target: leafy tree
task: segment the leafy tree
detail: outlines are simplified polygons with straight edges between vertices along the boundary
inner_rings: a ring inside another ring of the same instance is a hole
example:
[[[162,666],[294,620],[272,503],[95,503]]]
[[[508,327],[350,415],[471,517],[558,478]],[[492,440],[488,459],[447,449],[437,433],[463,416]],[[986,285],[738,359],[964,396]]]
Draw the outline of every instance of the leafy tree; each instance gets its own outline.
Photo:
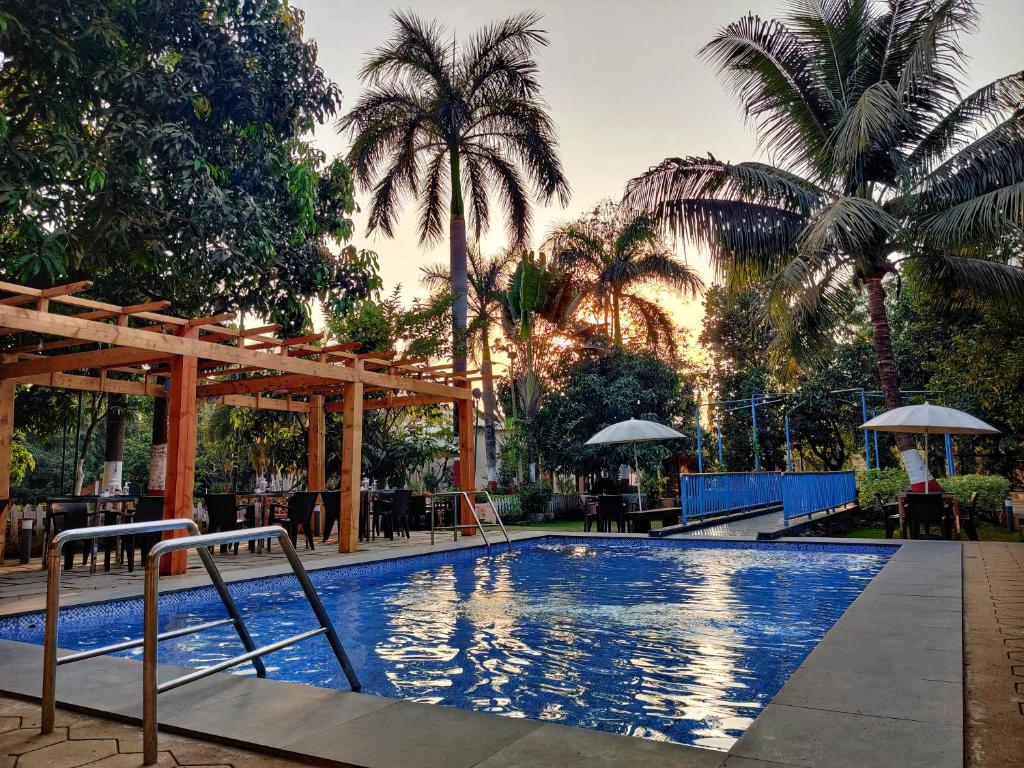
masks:
[[[878,3],[798,0],[783,20],[768,20],[751,15],[725,27],[703,50],[759,129],[760,139],[775,164],[758,162],[728,163],[712,157],[671,158],[629,183],[626,198],[631,205],[652,213],[660,223],[690,241],[708,246],[714,263],[736,283],[765,285],[772,320],[797,350],[820,346],[851,304],[853,289],[865,290],[881,387],[889,409],[900,405],[900,381],[893,352],[884,281],[899,269],[954,302],[979,297],[1018,306],[1024,296],[1024,271],[1018,267],[1021,251],[1020,228],[1024,221],[1024,73],[1011,74],[963,97],[958,79],[965,63],[959,37],[976,23],[975,3],[965,0]],[[896,435],[901,453],[915,448],[911,435]],[[1000,248],[1009,247],[1013,264],[989,258]]]
[[[541,100],[535,54],[547,42],[536,14],[521,14],[487,26],[462,43],[454,42],[447,30],[410,12],[394,14],[394,37],[370,54],[360,74],[369,87],[338,125],[354,137],[349,160],[362,187],[373,190],[368,230],[380,229],[390,237],[406,196],[418,199],[420,242],[432,243],[442,239],[445,197],[449,200],[450,268],[453,308],[454,363],[457,370],[465,370],[467,314],[466,212],[476,239],[488,228],[491,195],[496,190],[506,211],[509,240],[515,245],[526,242],[532,219],[528,184],[544,204],[557,195],[564,205],[570,192],[557,153],[554,125]]]
[[[488,485],[492,492],[497,486],[496,399],[493,376],[491,332],[500,326],[505,290],[515,259],[514,252],[507,250],[487,258],[471,247],[468,251],[468,305],[471,318],[467,327],[467,347],[475,354],[479,353],[484,413],[485,445]],[[450,271],[441,264],[422,269],[422,281],[442,300],[447,300],[451,280]]]
[[[610,201],[604,201],[587,215],[575,221],[557,225],[547,238],[544,247],[550,250],[553,260],[583,286],[594,314],[602,318],[616,348],[623,348],[623,313],[639,329],[643,342],[650,347],[663,347],[674,357],[676,329],[669,315],[659,303],[638,293],[637,289],[647,287],[663,287],[675,289],[686,297],[693,297],[704,289],[698,273],[676,258],[671,247],[659,234],[652,217],[622,209]]]
[[[693,435],[695,409],[692,397],[682,386],[679,375],[670,365],[651,354],[617,351],[605,358],[584,358],[561,366],[536,417],[538,443],[547,467],[553,470],[581,474],[599,473],[603,469],[617,470],[621,464],[633,464],[632,448],[628,445],[588,446],[583,443],[597,432],[612,423],[631,418],[649,419],[672,426],[687,435]],[[673,453],[694,449],[696,445],[688,440],[638,445],[639,460],[644,474],[656,475],[664,458]]]
[[[178,312],[197,315],[244,309],[296,328],[308,322],[307,300],[315,295],[331,303],[364,294],[376,274],[351,251],[335,257],[326,243],[351,237],[354,185],[349,171],[341,161],[330,162],[301,137],[337,112],[341,94],[316,63],[316,45],[303,40],[303,14],[283,0],[81,0],[41,0],[0,7],[0,271],[40,284],[55,280],[93,279],[98,294],[128,305],[156,297],[172,299]]]
[[[328,329],[332,337],[339,342],[358,342],[359,346],[356,351],[360,353],[397,351],[404,357],[441,357],[450,351],[450,339],[447,329],[451,300],[449,296],[439,297],[429,303],[414,299],[410,307],[406,307],[401,297],[401,286],[397,285],[385,299],[372,297],[352,303],[342,311],[329,311],[325,314]]]

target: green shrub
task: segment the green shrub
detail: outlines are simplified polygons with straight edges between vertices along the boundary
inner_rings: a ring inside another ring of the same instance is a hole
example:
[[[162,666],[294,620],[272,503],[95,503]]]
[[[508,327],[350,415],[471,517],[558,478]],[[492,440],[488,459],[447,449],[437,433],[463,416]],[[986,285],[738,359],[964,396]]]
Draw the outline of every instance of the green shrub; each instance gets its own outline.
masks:
[[[552,493],[551,487],[542,482],[535,482],[523,486],[519,493],[520,504],[523,515],[528,517],[532,515],[541,514],[546,512]]]
[[[889,503],[896,502],[898,495],[909,487],[909,478],[903,468],[894,468],[865,470],[858,473],[857,480],[860,503],[864,508],[872,508],[876,506],[880,496],[882,503]]]
[[[998,475],[961,475],[939,479],[945,491],[953,494],[962,505],[968,503],[973,492],[979,492],[978,511],[988,516],[994,516],[1001,512],[1004,500],[1010,490],[1010,480]],[[879,495],[884,503],[895,502],[899,494],[909,488],[909,480],[905,471],[901,468],[867,470],[858,473],[858,486],[861,505],[870,509],[875,506]]]
[[[945,490],[955,495],[961,505],[968,503],[973,492],[978,492],[978,512],[989,517],[997,516],[1002,510],[1004,501],[1010,490],[1010,482],[1007,478],[997,475],[962,475],[942,479],[941,482]]]

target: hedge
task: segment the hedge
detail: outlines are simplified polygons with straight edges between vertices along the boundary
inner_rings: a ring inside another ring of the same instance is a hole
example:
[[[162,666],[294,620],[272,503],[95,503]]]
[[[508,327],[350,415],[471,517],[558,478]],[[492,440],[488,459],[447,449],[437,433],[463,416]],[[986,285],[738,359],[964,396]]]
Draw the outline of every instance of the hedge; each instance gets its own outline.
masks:
[[[968,503],[973,492],[979,492],[978,511],[987,516],[995,516],[1001,513],[1004,501],[1010,490],[1010,482],[1007,478],[996,475],[960,475],[952,477],[941,478],[940,482],[946,491],[953,494],[962,505]],[[875,507],[879,495],[884,503],[895,502],[898,495],[909,487],[909,478],[902,468],[864,470],[858,473],[858,485],[861,503],[865,507]]]

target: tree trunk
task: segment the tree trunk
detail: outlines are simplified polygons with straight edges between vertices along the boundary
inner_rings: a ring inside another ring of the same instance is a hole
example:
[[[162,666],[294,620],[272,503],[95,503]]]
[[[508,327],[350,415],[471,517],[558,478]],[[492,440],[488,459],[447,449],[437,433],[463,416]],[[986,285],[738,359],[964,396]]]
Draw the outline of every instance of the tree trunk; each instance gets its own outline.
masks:
[[[876,275],[865,279],[868,302],[868,310],[872,328],[874,345],[882,393],[886,407],[890,410],[901,406],[902,400],[897,369],[892,350],[890,326],[885,305],[885,290],[882,284],[883,275]],[[937,486],[927,468],[926,459],[922,459],[912,435],[907,433],[894,433],[894,438],[901,455],[913,488],[922,491],[930,484],[933,489]]]
[[[490,328],[485,324],[481,331],[482,362],[481,366],[483,394],[486,462],[488,490],[494,492],[497,487],[497,455],[495,418],[496,414],[496,400],[493,382],[491,378],[492,372],[492,362],[488,336]]]
[[[168,433],[168,399],[163,397],[154,398],[152,432],[150,468],[147,495],[163,495],[166,479],[166,468]],[[165,380],[162,376],[157,379],[157,384],[162,386]]]
[[[466,371],[467,341],[466,336],[468,309],[468,288],[466,230],[461,182],[459,155],[453,149],[450,163],[451,175],[450,262],[451,287],[454,300],[453,309],[453,370],[457,371]],[[469,407],[468,401],[459,401],[453,410],[455,436],[459,435],[459,407]]]
[[[121,488],[122,483],[125,436],[125,426],[127,411],[127,396],[123,394],[113,393],[109,397],[106,419],[104,458],[104,468],[102,489]]]
[[[612,307],[613,339],[615,347],[620,348],[623,346],[620,311],[620,303],[618,291],[613,291],[612,296]]]
[[[74,496],[83,494],[84,476],[84,467],[95,430],[102,418],[101,409],[106,397],[105,395],[93,395],[91,400],[90,417],[85,433],[82,438],[75,469]]]

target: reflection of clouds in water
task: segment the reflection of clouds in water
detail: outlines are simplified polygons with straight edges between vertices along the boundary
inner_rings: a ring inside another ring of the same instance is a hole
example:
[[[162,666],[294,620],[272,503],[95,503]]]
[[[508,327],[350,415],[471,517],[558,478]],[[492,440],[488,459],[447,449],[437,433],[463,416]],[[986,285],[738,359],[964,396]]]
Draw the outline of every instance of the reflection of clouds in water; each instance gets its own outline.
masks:
[[[884,562],[884,556],[762,548],[681,547],[603,542],[594,546],[544,544],[427,569],[353,578],[320,578],[318,588],[367,692],[722,749],[732,744]],[[258,645],[313,627],[309,608],[297,591],[268,591],[240,595],[237,602]],[[318,638],[266,658],[271,677],[330,687],[346,687],[326,640]],[[200,667],[234,656],[242,647],[232,627],[161,643],[161,662]],[[81,622],[61,626],[64,647],[92,647],[141,634],[141,614],[116,621],[103,633]],[[161,608],[162,630],[223,617],[215,598],[208,604]],[[252,665],[239,667],[237,674],[253,675]]]

